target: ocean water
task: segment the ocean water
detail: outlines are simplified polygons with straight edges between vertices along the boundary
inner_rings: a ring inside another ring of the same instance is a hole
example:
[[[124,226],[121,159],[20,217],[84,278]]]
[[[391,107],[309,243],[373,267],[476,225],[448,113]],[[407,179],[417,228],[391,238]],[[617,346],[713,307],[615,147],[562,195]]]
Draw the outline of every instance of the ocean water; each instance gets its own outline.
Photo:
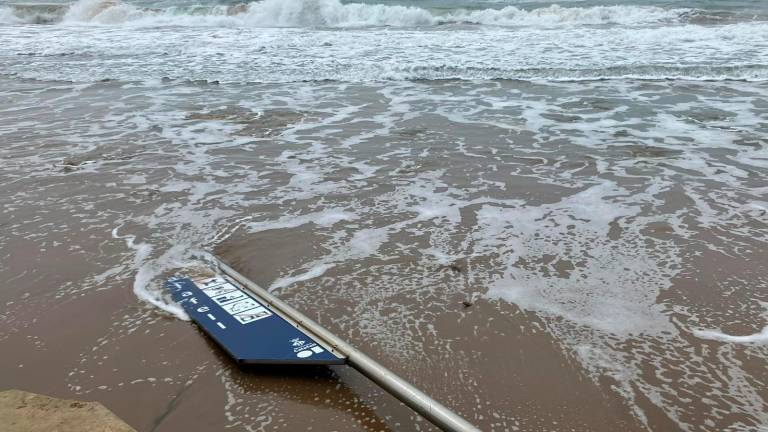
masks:
[[[0,370],[30,372],[0,374],[0,387],[19,387],[102,401],[140,430],[311,430],[430,430],[430,426],[356,375],[343,369],[290,373],[238,369],[193,330],[182,311],[161,294],[163,277],[204,263],[213,252],[486,430],[587,431],[758,431],[768,429],[768,11],[766,0],[579,1],[453,0],[339,2],[335,0],[266,0],[249,3],[188,0],[0,2],[0,277],[0,353]]]
[[[3,57],[4,73],[19,77],[84,82],[95,79],[146,81],[164,79],[270,83],[326,80],[352,82],[395,80],[478,79],[573,80],[610,78],[766,80],[766,29],[768,9],[764,2],[671,2],[622,4],[569,1],[562,5],[543,2],[480,2],[344,3],[334,0],[268,0],[260,2],[211,4],[154,2],[133,3],[104,0],[85,0],[72,4],[0,4],[0,22],[4,23],[2,36],[7,48]],[[46,36],[31,37],[30,32]]]

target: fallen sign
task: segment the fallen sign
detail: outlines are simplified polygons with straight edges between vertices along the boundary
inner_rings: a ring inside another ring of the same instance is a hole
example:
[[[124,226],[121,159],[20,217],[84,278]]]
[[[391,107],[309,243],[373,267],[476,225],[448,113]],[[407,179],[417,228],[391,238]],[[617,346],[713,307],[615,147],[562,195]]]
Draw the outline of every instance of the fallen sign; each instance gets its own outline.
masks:
[[[271,309],[266,302],[257,300],[257,297],[222,276],[217,276],[212,278],[194,279],[175,277],[166,280],[166,286],[175,301],[179,303],[196,323],[239,363],[243,364],[256,363],[281,364],[345,364],[345,357],[326,345],[302,331],[299,327]]]
[[[220,273],[215,276],[195,279],[179,276],[169,278],[165,285],[174,300],[178,302],[196,323],[239,363],[284,364],[349,364],[428,420],[443,430],[451,432],[480,432],[474,426],[367,356],[239,273],[217,258],[215,262]]]

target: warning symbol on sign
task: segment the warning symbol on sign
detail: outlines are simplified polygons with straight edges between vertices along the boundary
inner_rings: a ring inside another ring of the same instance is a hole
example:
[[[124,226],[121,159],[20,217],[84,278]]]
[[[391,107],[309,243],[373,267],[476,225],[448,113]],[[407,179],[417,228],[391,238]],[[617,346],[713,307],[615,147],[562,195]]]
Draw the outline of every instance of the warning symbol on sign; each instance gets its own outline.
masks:
[[[224,305],[222,305],[223,309],[232,315],[245,311],[262,306],[251,298],[247,298],[242,300]]]
[[[195,281],[197,285],[203,289],[204,289],[217,286],[227,282],[225,279],[219,277],[215,277],[213,278],[209,278]]]
[[[216,297],[223,294],[234,291],[238,288],[230,284],[226,284],[202,290],[210,297]]]
[[[268,317],[273,314],[263,307],[262,306],[235,314],[234,316],[240,323],[245,324],[259,320]]]

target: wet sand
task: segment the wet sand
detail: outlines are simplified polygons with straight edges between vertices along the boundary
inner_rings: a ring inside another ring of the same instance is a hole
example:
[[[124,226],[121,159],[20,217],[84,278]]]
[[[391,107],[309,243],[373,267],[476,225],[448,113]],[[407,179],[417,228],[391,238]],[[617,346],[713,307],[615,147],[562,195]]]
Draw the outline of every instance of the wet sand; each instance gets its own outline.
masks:
[[[151,87],[117,81],[87,85],[2,78],[0,129],[2,145],[0,238],[0,389],[17,388],[58,397],[97,400],[139,431],[218,430],[414,431],[434,428],[348,367],[238,367],[191,323],[176,317],[159,289],[164,277],[202,262],[207,249],[486,431],[759,430],[767,424],[768,350],[763,342],[737,344],[697,337],[696,330],[718,330],[724,335],[757,334],[766,323],[768,236],[766,137],[768,123],[764,84],[631,82],[536,84],[513,81],[410,83],[372,85],[307,84],[239,86],[178,82]]]

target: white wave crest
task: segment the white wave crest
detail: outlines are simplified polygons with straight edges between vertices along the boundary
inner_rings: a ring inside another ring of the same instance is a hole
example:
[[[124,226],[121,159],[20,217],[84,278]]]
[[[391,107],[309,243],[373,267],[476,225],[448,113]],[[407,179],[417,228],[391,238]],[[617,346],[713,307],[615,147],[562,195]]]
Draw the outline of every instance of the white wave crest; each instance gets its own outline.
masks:
[[[376,26],[413,27],[457,23],[505,26],[554,26],[612,24],[635,25],[679,20],[688,9],[665,9],[657,7],[629,6],[565,7],[554,5],[528,11],[510,5],[501,9],[457,10],[445,13],[436,13],[419,7],[355,3],[343,4],[338,0],[266,0],[240,5],[226,6],[156,9],[143,9],[115,0],[80,0],[73,4],[63,18],[63,22],[76,23],[116,24],[127,23],[151,25],[218,26],[279,27],[328,27],[335,28]]]
[[[436,18],[427,10],[415,7],[357,4],[342,4],[337,0],[266,0],[259,2],[251,3],[243,17],[247,24],[266,27],[338,27],[375,26],[411,26],[432,25],[436,24]]]
[[[90,22],[104,24],[114,24],[139,20],[151,15],[131,5],[124,4],[116,0],[79,0],[71,6],[63,18],[63,22]]]
[[[13,9],[6,7],[0,7],[0,24],[16,24],[24,22],[20,18],[15,15]]]
[[[450,21],[492,25],[511,26],[545,26],[568,25],[588,25],[611,24],[635,25],[678,20],[685,10],[679,9],[665,9],[657,7],[625,6],[566,7],[554,5],[535,9],[529,11],[510,6],[499,10],[487,9],[470,12],[459,12],[448,15]]]

